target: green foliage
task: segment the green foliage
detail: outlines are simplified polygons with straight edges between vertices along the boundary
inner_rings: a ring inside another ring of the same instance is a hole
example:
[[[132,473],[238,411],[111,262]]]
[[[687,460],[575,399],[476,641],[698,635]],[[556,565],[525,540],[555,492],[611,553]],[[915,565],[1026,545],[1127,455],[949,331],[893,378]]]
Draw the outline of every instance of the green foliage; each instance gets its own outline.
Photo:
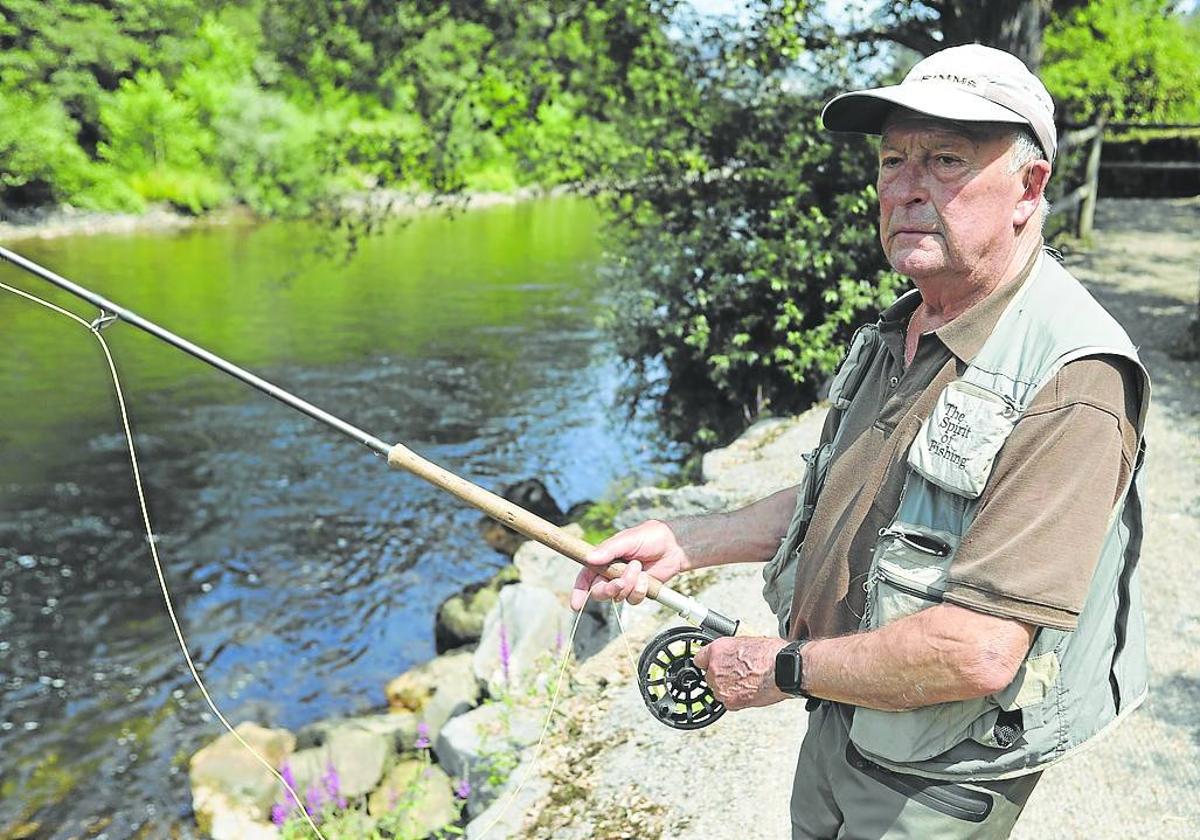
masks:
[[[1042,70],[1043,80],[1060,105],[1065,107],[1072,122],[1087,122],[1103,109],[1108,111],[1113,121],[1176,122],[1194,123],[1200,120],[1200,20],[1171,13],[1175,4],[1166,0],[1094,0],[1054,18],[1045,33],[1045,63]]]
[[[380,187],[446,193],[586,181],[594,167],[627,149],[610,108],[630,79],[648,71],[635,52],[647,43],[664,43],[668,13],[645,3],[581,4],[559,0],[449,4],[420,0],[383,3],[372,0],[110,0],[101,4],[72,0],[0,0],[0,103],[24,126],[31,102],[39,118],[36,145],[9,125],[2,130],[15,154],[5,164],[0,203],[10,206],[70,202],[87,207],[129,209],[147,201],[166,201],[195,213],[234,200],[267,215],[326,217],[350,229],[369,225],[342,201],[345,195]],[[24,153],[40,146],[49,151],[42,157]]]
[[[27,93],[0,90],[0,208],[8,201],[19,205],[70,202],[84,208],[138,210],[142,206],[138,195],[109,170],[90,159],[75,140],[77,125],[57,102],[36,99]]]
[[[874,155],[865,141],[830,136],[819,125],[820,91],[802,95],[777,63],[786,29],[757,27],[751,37],[705,44],[704,53],[718,56],[711,63],[698,62],[700,79],[694,86],[656,90],[656,107],[636,114],[630,131],[657,138],[631,166],[611,205],[624,223],[613,246],[620,256],[608,326],[631,369],[633,394],[661,402],[674,435],[706,447],[728,439],[768,410],[783,412],[804,408],[814,400],[820,381],[836,367],[854,327],[880,306],[892,300],[901,280],[889,271],[875,236]]]

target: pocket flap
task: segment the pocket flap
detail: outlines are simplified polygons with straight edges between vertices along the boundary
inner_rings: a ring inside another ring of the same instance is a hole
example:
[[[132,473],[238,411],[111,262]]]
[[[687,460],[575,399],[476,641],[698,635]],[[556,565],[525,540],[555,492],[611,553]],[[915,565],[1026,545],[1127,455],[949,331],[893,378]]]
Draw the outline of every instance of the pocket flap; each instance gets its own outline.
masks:
[[[986,484],[996,455],[1007,439],[1020,415],[1013,405],[999,395],[971,383],[960,380],[949,383],[942,392],[933,411],[921,427],[909,451],[908,462],[912,469],[934,484],[950,492],[969,498],[978,498]]]

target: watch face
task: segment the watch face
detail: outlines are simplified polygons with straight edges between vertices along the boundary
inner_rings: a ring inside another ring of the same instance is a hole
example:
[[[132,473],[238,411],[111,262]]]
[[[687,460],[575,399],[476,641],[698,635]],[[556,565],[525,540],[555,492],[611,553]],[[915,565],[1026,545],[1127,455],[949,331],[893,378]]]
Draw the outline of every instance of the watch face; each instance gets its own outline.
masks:
[[[800,686],[800,653],[791,644],[779,651],[776,661],[776,684],[782,691],[796,691]]]

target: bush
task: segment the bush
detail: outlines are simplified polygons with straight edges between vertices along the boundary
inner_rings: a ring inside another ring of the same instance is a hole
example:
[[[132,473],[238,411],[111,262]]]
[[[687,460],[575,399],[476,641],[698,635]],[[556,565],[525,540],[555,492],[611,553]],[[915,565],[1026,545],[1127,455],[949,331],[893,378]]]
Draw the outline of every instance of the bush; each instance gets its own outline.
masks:
[[[0,202],[12,206],[69,203],[79,207],[100,210],[139,210],[142,205],[138,195],[116,174],[91,160],[75,139],[78,127],[57,102],[35,99],[27,93],[0,90]]]
[[[322,119],[302,111],[280,94],[264,90],[248,80],[234,88],[214,124],[218,138],[215,159],[217,165],[231,184],[238,198],[259,212],[271,215],[302,215],[309,212],[332,188],[326,170],[328,145],[322,135]]]
[[[673,436],[706,447],[727,441],[764,413],[798,411],[813,403],[822,379],[834,370],[856,325],[895,297],[902,279],[889,270],[877,241],[873,154],[865,141],[831,137],[819,124],[820,101],[770,87],[748,101],[719,91],[702,103],[688,131],[688,142],[648,153],[647,174],[615,200],[612,207],[626,224],[614,249],[620,258],[615,279],[616,293],[605,322],[633,373],[630,384],[635,397],[660,400]]]

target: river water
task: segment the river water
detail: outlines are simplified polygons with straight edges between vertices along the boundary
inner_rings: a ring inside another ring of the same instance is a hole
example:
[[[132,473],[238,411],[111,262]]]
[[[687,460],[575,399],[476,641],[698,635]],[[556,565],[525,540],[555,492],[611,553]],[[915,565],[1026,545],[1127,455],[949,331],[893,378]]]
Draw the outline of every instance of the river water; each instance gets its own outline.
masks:
[[[104,235],[21,242],[17,250],[389,441],[399,441],[493,490],[530,476],[543,479],[562,507],[603,496],[619,478],[664,476],[676,455],[645,417],[628,422],[613,398],[619,374],[614,353],[595,326],[603,294],[598,213],[580,199],[554,199],[445,216],[426,215],[367,243],[349,265],[317,256],[313,231],[298,224],[228,225],[157,234]],[[485,578],[506,561],[481,542],[477,514],[408,475],[393,473],[371,452],[128,326],[107,329],[123,379],[165,571],[194,657],[221,708],[232,720],[295,728],[319,718],[380,708],[387,679],[434,655],[432,625],[436,604],[466,583]],[[94,338],[69,320],[0,291],[0,837],[37,822],[36,837],[192,835],[186,759],[219,731],[187,674],[164,611],[137,511],[128,461],[105,366]],[[88,307],[5,265],[0,279],[57,301],[92,319]]]

